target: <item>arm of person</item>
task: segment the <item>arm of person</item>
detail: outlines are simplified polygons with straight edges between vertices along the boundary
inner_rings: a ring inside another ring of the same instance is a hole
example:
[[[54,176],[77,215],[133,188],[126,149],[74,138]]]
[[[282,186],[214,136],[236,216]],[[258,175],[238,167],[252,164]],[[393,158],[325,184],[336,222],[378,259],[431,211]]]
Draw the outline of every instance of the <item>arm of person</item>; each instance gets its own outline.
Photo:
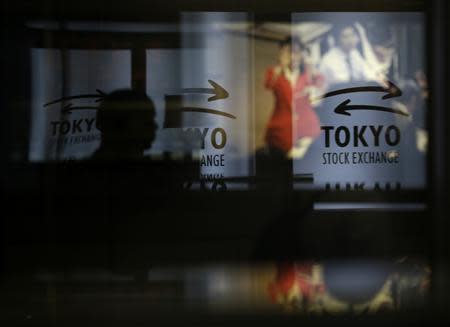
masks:
[[[366,77],[369,79],[383,80],[384,76],[382,67],[377,59],[372,46],[367,36],[367,34],[363,26],[358,22],[354,25],[359,34],[362,49],[363,53],[363,60],[364,58],[366,68],[365,69]]]
[[[319,66],[318,73],[320,74],[322,82],[321,88],[324,91],[328,89],[329,85],[333,84],[335,81],[335,75],[330,61],[328,57],[324,57],[321,62]]]
[[[278,65],[270,68],[266,71],[265,82],[264,84],[267,89],[273,89],[276,82],[282,71],[282,69],[280,65]]]
[[[309,99],[312,106],[316,107],[320,104],[322,99],[320,96],[326,92],[326,81],[324,75],[319,71],[314,71],[312,77],[312,83],[313,87],[309,95]]]
[[[308,75],[308,83],[303,89],[297,96],[302,97],[307,96],[309,101],[312,106],[317,106],[320,102],[320,97],[325,91],[325,79],[323,75],[314,65],[310,64],[307,68],[306,74]]]

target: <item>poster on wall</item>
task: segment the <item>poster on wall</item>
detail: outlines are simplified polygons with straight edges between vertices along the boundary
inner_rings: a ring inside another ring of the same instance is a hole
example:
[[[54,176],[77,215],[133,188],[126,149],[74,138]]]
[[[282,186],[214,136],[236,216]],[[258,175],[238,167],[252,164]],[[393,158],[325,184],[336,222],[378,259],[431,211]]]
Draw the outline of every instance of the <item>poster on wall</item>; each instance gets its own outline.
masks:
[[[296,13],[292,14],[292,37],[290,47],[292,61],[298,60],[300,79],[293,87],[292,109],[292,147],[290,154],[294,161],[294,176],[310,174],[314,178],[313,188],[332,190],[385,190],[420,189],[426,187],[426,159],[428,136],[426,125],[428,94],[425,51],[425,23],[423,14],[414,12],[392,13]],[[311,37],[311,33],[302,33],[302,27],[309,24],[320,26],[322,32]],[[304,188],[300,183],[295,188]]]
[[[157,109],[157,122],[160,127],[154,146],[147,153],[160,153],[166,151],[173,153],[193,152],[200,163],[200,184],[193,185],[194,188],[224,190],[243,186],[242,183],[225,182],[228,178],[238,179],[248,177],[252,172],[251,156],[252,129],[250,129],[252,104],[251,39],[230,33],[226,28],[236,20],[246,21],[247,13],[196,13],[183,13],[181,22],[182,38],[181,49],[150,49],[146,50],[147,64],[147,93],[153,100]]]
[[[183,14],[179,25],[178,42],[171,42],[175,25],[165,25],[167,36],[154,35],[152,25],[133,26],[133,31],[141,34],[143,41],[135,44],[115,42],[110,49],[90,49],[90,43],[74,48],[31,48],[32,72],[32,126],[29,155],[30,161],[56,161],[93,159],[96,155],[105,136],[99,127],[98,113],[105,108],[101,106],[111,94],[125,90],[145,92],[146,102],[154,111],[154,136],[150,145],[143,150],[142,157],[182,159],[191,156],[199,161],[201,182],[194,187],[205,189],[225,190],[232,186],[224,179],[233,178],[239,181],[252,173],[252,149],[251,112],[252,108],[251,39],[230,33],[228,28],[235,20],[244,21],[248,18],[246,13],[223,13],[194,12]],[[129,24],[92,24],[81,27],[110,32],[118,37],[129,31]],[[81,26],[69,24],[75,35]],[[123,107],[123,118],[130,116]],[[138,84],[145,87],[131,90]],[[130,134],[134,127],[130,126]]]
[[[31,50],[32,70],[32,112],[29,159],[31,161],[79,160],[90,158],[101,143],[101,134],[96,125],[96,109],[104,96],[110,92],[119,89],[131,88],[131,52],[127,50],[97,50],[35,48]]]
[[[330,12],[293,13],[289,22],[266,22],[256,24],[247,13],[192,12],[181,15],[177,44],[167,45],[168,37],[161,37],[159,45],[111,49],[67,49],[35,48],[31,49],[32,69],[32,127],[29,157],[33,161],[84,159],[93,155],[101,141],[101,134],[97,127],[96,109],[106,95],[115,90],[130,88],[136,75],[142,79],[146,95],[154,105],[156,129],[154,142],[145,151],[145,156],[172,154],[182,158],[187,152],[198,159],[202,181],[200,187],[228,189],[223,180],[230,179],[249,181],[257,174],[254,163],[255,154],[262,152],[293,159],[294,180],[308,175],[313,182],[293,184],[295,189],[309,188],[331,190],[384,190],[423,189],[426,185],[426,165],[428,138],[426,122],[428,103],[428,89],[425,50],[425,24],[423,12],[407,12],[336,13]],[[126,23],[118,27],[117,33],[126,33]],[[147,26],[140,33],[153,37]],[[140,66],[132,63],[132,58],[141,58]],[[174,26],[169,26],[167,32],[173,31]]]

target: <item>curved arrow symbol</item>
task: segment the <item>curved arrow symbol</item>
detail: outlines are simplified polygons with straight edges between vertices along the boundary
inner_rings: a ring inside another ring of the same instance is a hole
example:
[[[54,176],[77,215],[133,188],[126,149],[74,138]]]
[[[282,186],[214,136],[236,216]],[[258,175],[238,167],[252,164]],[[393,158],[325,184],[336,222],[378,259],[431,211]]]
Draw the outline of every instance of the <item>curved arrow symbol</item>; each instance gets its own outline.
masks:
[[[99,108],[100,107],[92,106],[74,106],[70,103],[65,106],[64,107],[62,110],[63,113],[71,113],[73,109],[74,110],[98,110]]]
[[[400,110],[386,107],[379,106],[365,105],[350,105],[348,104],[352,101],[349,99],[347,99],[336,107],[334,111],[335,113],[344,115],[349,116],[352,114],[348,111],[355,110],[368,110],[381,111],[386,112],[393,113],[405,116],[410,116],[410,114]]]
[[[185,112],[195,112],[206,113],[224,116],[229,118],[236,119],[236,116],[233,115],[228,113],[213,109],[206,108],[192,107],[183,107],[179,109],[178,110],[178,111]]]
[[[185,88],[181,90],[181,93],[193,93],[208,94],[212,94],[214,95],[208,98],[208,102],[228,98],[229,94],[222,86],[215,82],[211,80],[208,80],[209,84],[213,87],[211,88]]]
[[[89,98],[97,98],[96,102],[98,102],[102,100],[106,95],[105,93],[98,89],[96,89],[97,94],[84,94],[75,96],[71,96],[63,97],[47,103],[43,105],[45,106],[44,107],[64,101],[72,100],[76,99]]]
[[[356,87],[337,90],[325,93],[325,94],[317,98],[318,99],[335,96],[342,94],[360,92],[380,92],[387,93],[381,99],[388,99],[401,96],[403,92],[393,83],[388,80],[388,87],[378,86],[370,86]]]
[[[206,108],[192,107],[183,107],[179,109],[178,110],[178,111],[185,112],[195,112],[206,113],[224,116],[229,118],[236,119],[236,116],[233,115],[228,113],[213,109]],[[67,104],[62,110],[63,112],[70,113],[74,110],[98,110],[99,108],[100,107],[88,106],[74,106],[71,104]]]

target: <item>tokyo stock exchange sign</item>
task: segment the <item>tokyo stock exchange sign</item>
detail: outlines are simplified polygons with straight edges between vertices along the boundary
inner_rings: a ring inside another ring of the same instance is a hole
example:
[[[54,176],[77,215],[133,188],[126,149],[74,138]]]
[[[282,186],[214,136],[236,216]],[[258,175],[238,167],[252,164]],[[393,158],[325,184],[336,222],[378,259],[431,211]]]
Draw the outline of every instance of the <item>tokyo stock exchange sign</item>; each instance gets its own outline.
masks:
[[[353,86],[333,90],[324,94],[321,105],[317,108],[321,122],[321,135],[313,144],[305,158],[294,162],[294,174],[311,174],[314,179],[314,186],[322,189],[337,190],[391,190],[423,188],[427,180],[425,179],[426,149],[420,147],[420,134],[411,114],[405,107],[401,105],[404,100],[402,90],[393,83],[389,82],[388,86],[381,86],[374,84]]]

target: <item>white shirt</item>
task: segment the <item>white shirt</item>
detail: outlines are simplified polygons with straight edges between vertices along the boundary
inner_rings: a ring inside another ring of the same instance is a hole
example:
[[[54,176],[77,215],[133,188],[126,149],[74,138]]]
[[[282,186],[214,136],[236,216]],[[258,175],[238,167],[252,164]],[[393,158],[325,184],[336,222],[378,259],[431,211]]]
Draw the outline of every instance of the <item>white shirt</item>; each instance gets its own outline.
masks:
[[[369,66],[358,50],[354,49],[347,54],[338,47],[333,47],[323,56],[319,69],[325,79],[327,85],[330,85],[338,83],[347,83],[353,81],[376,81],[377,77],[376,70]]]

